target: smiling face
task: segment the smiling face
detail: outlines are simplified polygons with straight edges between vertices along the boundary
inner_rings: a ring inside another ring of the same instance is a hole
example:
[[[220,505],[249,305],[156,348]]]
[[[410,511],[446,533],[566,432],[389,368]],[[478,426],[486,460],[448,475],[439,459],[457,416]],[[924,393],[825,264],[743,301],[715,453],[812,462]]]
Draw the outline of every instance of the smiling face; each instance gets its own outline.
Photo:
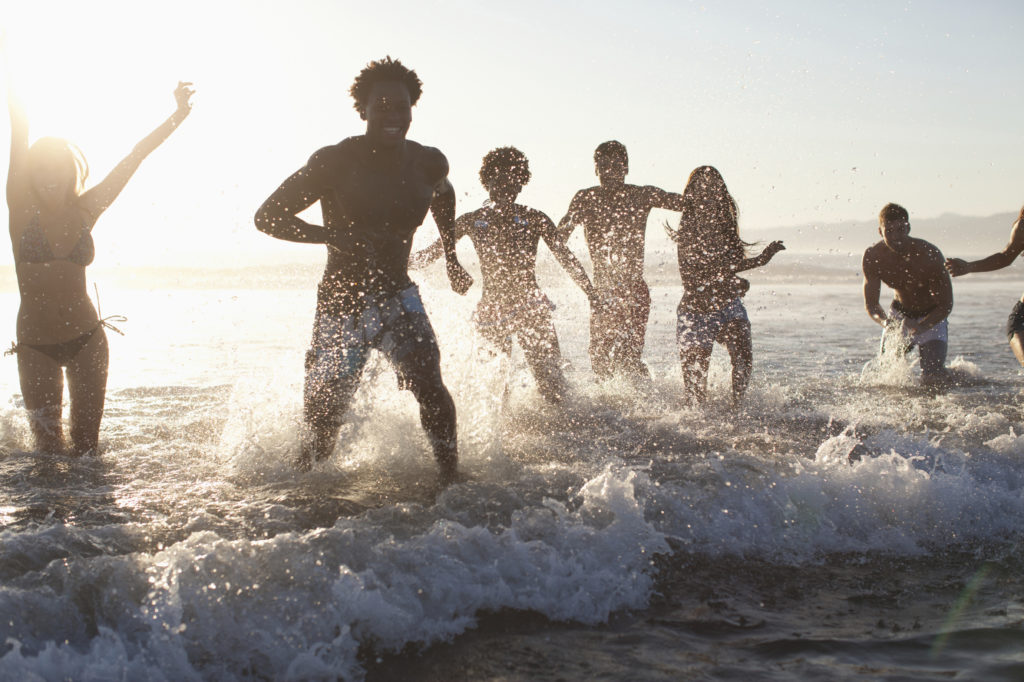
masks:
[[[412,106],[409,92],[405,85],[399,81],[381,81],[374,84],[361,117],[367,122],[366,135],[374,144],[387,147],[400,145],[404,141],[412,120],[411,111]]]
[[[909,231],[910,233],[910,225],[909,221],[900,217],[890,217],[880,220],[879,232],[886,246],[891,250],[899,254],[905,253],[910,243]]]

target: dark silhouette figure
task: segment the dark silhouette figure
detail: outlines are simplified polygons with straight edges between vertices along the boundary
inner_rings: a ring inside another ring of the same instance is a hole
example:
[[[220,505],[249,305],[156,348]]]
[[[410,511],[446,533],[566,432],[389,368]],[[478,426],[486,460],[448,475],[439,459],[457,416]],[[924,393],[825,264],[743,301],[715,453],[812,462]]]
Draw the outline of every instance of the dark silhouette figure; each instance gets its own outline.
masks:
[[[718,170],[710,166],[701,166],[691,173],[683,194],[683,210],[678,231],[668,233],[677,244],[678,264],[684,292],[677,309],[677,339],[685,394],[690,401],[701,403],[705,400],[708,368],[715,341],[722,344],[728,349],[732,364],[732,402],[737,405],[747,390],[752,368],[751,326],[742,299],[749,288],[749,282],[735,274],[766,265],[776,253],[785,248],[781,241],[773,241],[757,257],[746,257],[748,245],[739,238],[737,206]]]
[[[328,259],[318,292],[311,348],[307,353],[304,398],[305,433],[299,465],[306,468],[331,454],[342,419],[358,385],[370,349],[383,353],[397,370],[400,385],[412,391],[420,405],[420,420],[428,435],[444,481],[452,481],[457,467],[456,416],[454,403],[442,381],[439,349],[416,286],[408,277],[408,261],[414,233],[430,209],[440,232],[452,289],[464,295],[473,281],[456,259],[454,244],[455,193],[448,179],[448,161],[440,151],[406,139],[412,108],[422,92],[419,77],[397,60],[387,58],[369,63],[355,80],[350,90],[367,131],[317,151],[264,202],[254,218],[258,229],[281,240],[327,245]],[[319,200],[324,225],[313,225],[296,215]]]
[[[648,369],[641,359],[650,308],[650,291],[644,279],[644,255],[647,219],[652,208],[681,209],[682,196],[655,187],[626,184],[625,177],[628,171],[628,158],[625,146],[615,140],[598,145],[594,155],[596,172],[601,184],[577,192],[557,228],[563,241],[568,238],[576,225],[582,225],[593,267],[597,298],[592,307],[590,329],[590,356],[593,371],[599,380],[606,380],[618,372],[635,380],[649,380]]]
[[[71,454],[80,455],[96,451],[105,398],[109,357],[105,326],[88,294],[86,268],[94,258],[92,231],[100,215],[111,205],[144,159],[174,131],[190,112],[191,83],[179,83],[173,94],[177,104],[174,113],[147,136],[98,184],[83,192],[88,169],[79,149],[63,139],[44,136],[29,147],[29,122],[14,92],[10,72],[8,76],[8,101],[11,123],[10,164],[7,185],[10,230],[21,302],[17,319],[17,342],[10,351],[17,354],[21,388],[37,450],[64,452],[65,446],[61,419],[65,372],[70,398]]]
[[[942,383],[948,378],[944,364],[948,345],[948,318],[953,306],[952,284],[940,250],[929,242],[909,236],[910,229],[909,214],[902,206],[891,203],[882,208],[879,216],[881,240],[866,249],[862,261],[864,302],[869,316],[889,333],[883,332],[882,344],[896,335],[905,352],[917,345],[919,351],[923,382],[927,384]],[[894,299],[887,314],[879,303],[881,282],[894,289]]]
[[[473,316],[481,335],[506,354],[511,352],[513,335],[517,338],[543,397],[551,403],[559,403],[567,390],[561,367],[560,349],[551,314],[553,307],[536,282],[536,261],[540,238],[544,240],[557,260],[588,297],[594,299],[594,289],[578,260],[558,237],[554,223],[544,213],[514,202],[531,176],[527,159],[521,151],[513,147],[501,147],[485,155],[479,174],[481,182],[488,191],[491,201],[490,206],[461,215],[455,223],[456,239],[469,235],[479,258],[483,282],[483,295]],[[441,255],[441,244],[436,243],[413,256],[413,262],[419,265],[431,262]]]
[[[950,258],[945,261],[946,268],[951,275],[956,277],[971,273],[992,271],[1008,267],[1024,250],[1024,207],[1022,207],[1017,219],[1011,228],[1010,241],[1002,250],[977,261],[967,261],[957,258]],[[1020,364],[1024,367],[1024,296],[1015,305],[1008,319],[1006,331],[1011,349]]]

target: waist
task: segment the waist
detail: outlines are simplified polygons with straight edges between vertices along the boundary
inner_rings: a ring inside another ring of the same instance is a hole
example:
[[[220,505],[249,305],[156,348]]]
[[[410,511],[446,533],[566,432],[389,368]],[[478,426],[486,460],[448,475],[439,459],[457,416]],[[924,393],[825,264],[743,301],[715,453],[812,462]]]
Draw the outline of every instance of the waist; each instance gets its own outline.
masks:
[[[889,308],[907,318],[914,319],[919,319],[925,317],[935,310],[935,305],[925,309],[912,309],[906,306],[900,301],[898,299],[894,299]]]

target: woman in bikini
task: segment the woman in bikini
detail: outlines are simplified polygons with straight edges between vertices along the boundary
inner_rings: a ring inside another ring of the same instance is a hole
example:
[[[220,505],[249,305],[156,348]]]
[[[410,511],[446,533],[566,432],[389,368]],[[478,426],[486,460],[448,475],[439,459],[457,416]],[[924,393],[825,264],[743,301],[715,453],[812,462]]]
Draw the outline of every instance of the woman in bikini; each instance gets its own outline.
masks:
[[[53,452],[65,452],[61,420],[64,374],[65,370],[70,398],[71,454],[78,455],[96,451],[105,398],[108,364],[108,346],[103,324],[88,294],[85,271],[95,255],[91,232],[99,216],[109,207],[143,160],[168,137],[190,112],[191,83],[179,83],[174,93],[177,106],[173,114],[145,138],[98,184],[83,192],[88,167],[78,149],[63,139],[45,137],[28,146],[28,121],[12,90],[8,73],[8,102],[11,121],[10,163],[7,184],[10,233],[21,300],[17,321],[15,352],[17,356],[21,388],[37,450]]]
[[[670,237],[676,242],[679,268],[684,291],[677,310],[677,338],[686,397],[693,402],[703,403],[706,393],[707,373],[714,343],[718,342],[726,346],[732,362],[732,400],[735,405],[742,399],[748,385],[752,366],[751,326],[741,299],[749,288],[749,282],[735,273],[766,265],[778,251],[785,248],[781,241],[773,241],[758,256],[748,258],[746,252],[749,245],[741,240],[738,233],[738,209],[718,170],[710,166],[702,166],[692,171],[683,194],[683,208],[678,231],[669,231]]]

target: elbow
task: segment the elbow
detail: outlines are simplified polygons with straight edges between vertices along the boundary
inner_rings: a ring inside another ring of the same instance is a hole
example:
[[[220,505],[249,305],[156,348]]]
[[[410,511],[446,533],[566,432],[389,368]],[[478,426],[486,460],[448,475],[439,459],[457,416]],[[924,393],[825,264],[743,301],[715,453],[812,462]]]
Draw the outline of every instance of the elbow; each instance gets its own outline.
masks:
[[[269,201],[261,205],[254,215],[254,223],[256,228],[261,232],[268,234],[272,233],[274,225],[276,222],[274,214],[273,207]]]

